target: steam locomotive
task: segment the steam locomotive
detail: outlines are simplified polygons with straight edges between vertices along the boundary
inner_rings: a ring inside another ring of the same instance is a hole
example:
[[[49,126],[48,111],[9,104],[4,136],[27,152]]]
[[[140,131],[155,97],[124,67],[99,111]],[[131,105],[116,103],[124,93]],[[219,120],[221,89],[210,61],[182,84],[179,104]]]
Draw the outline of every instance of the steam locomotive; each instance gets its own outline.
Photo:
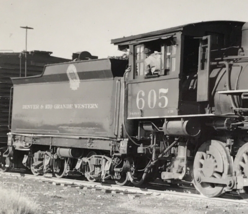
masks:
[[[13,98],[11,124],[6,150],[2,155],[2,170],[9,170],[14,167],[27,167],[37,176],[51,171],[57,177],[62,177],[74,172],[82,174],[90,181],[102,181],[112,178],[118,185],[124,185],[130,182],[136,186],[158,179],[177,182],[192,182],[200,193],[208,197],[214,197],[233,190],[238,192],[245,198],[248,194],[248,87],[247,83],[248,61],[248,23],[233,21],[211,21],[190,24],[112,40],[112,44],[117,45],[119,50],[126,51],[125,57],[111,57],[104,59],[78,60],[46,66],[42,75],[32,77],[12,78],[13,86]],[[161,64],[158,72],[151,74],[145,72],[147,57],[144,50],[148,47],[161,55]]]

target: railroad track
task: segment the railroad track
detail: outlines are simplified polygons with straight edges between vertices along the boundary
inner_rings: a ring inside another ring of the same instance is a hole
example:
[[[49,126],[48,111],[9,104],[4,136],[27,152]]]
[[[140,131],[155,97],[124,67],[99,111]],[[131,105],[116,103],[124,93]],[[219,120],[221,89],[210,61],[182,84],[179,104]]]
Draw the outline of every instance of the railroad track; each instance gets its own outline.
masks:
[[[30,179],[37,180],[37,182],[41,182],[48,183],[52,185],[56,185],[67,186],[74,188],[83,189],[83,190],[87,189],[91,189],[93,191],[101,191],[105,193],[120,194],[135,194],[157,196],[165,196],[172,195],[180,197],[185,197],[189,198],[210,200],[219,201],[224,201],[230,203],[248,203],[248,201],[240,198],[238,194],[234,193],[226,193],[221,197],[211,198],[207,198],[199,194],[193,187],[187,186],[188,187],[180,186],[172,186],[167,183],[155,182],[148,184],[146,188],[141,188],[129,186],[120,186],[110,182],[102,183],[85,181],[83,180],[78,180],[74,178],[58,178],[52,177],[52,174],[47,174],[44,176],[34,176],[34,175],[21,172],[0,172],[0,176],[4,176],[21,177],[26,179]]]

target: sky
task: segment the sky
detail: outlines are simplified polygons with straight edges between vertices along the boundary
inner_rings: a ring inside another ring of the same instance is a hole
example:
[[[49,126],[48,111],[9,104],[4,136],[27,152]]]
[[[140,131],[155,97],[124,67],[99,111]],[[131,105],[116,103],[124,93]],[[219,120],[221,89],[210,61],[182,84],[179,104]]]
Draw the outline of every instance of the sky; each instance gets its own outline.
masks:
[[[138,34],[194,22],[214,20],[229,20],[248,21],[248,0],[0,0],[0,52],[4,52],[8,51],[19,52],[25,50],[25,30],[20,28],[20,26],[28,26],[35,29],[28,31],[27,51],[33,50],[52,51],[54,56],[70,58],[73,52],[84,51],[89,51],[92,55],[96,55],[100,58],[122,54],[117,51],[118,47],[111,44],[111,39]]]

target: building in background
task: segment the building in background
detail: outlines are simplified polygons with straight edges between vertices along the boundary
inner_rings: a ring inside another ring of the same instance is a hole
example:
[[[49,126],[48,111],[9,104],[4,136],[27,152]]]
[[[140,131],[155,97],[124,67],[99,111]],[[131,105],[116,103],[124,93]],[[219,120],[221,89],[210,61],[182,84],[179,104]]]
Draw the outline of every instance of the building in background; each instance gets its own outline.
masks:
[[[7,134],[9,130],[10,123],[9,119],[11,115],[11,89],[12,85],[11,78],[14,77],[25,77],[25,74],[28,77],[42,74],[45,65],[50,64],[64,62],[71,60],[54,56],[51,56],[52,52],[44,51],[38,51],[36,50],[34,51],[27,52],[27,71],[25,72],[25,52],[1,52],[0,55],[0,147],[3,142],[6,146],[7,138]]]

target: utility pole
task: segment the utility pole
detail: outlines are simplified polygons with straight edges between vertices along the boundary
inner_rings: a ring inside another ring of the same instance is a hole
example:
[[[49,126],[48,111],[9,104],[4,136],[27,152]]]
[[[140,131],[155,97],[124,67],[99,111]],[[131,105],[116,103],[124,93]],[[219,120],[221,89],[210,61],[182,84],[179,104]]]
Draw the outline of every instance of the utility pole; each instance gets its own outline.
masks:
[[[27,75],[27,36],[28,30],[30,30],[34,29],[34,28],[26,26],[20,26],[20,28],[26,29],[25,42],[25,78]]]

